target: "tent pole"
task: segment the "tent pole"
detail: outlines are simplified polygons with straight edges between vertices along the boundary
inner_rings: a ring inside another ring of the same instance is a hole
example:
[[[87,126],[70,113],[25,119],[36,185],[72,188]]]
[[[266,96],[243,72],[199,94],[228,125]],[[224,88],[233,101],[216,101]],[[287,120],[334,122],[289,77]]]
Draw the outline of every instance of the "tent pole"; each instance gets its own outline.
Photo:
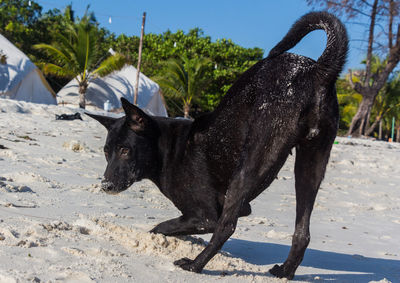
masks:
[[[137,70],[136,83],[135,87],[134,100],[134,105],[137,105],[138,92],[138,88],[140,71],[141,62],[142,50],[143,41],[144,33],[144,29],[146,16],[146,12],[144,12],[143,15],[141,31],[141,35],[139,45],[138,61]]]

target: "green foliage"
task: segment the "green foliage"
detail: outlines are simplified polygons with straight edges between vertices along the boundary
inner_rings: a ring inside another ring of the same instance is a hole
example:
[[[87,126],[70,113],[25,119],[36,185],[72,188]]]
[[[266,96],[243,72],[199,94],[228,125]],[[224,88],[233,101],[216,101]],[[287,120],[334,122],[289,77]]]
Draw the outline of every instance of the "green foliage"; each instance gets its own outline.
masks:
[[[174,33],[168,31],[161,34],[146,34],[143,42],[142,65],[142,72],[151,77],[162,77],[164,70],[164,62],[172,58],[176,58],[185,57],[189,59],[202,58],[208,58],[210,62],[204,72],[203,77],[208,83],[203,88],[201,96],[196,99],[195,104],[202,111],[210,111],[217,105],[222,97],[237,78],[242,73],[263,57],[263,50],[256,48],[244,48],[235,44],[230,39],[223,39],[212,42],[210,36],[204,36],[203,32],[200,28],[195,28],[186,33],[180,30]],[[136,65],[138,53],[139,38],[135,36],[129,37],[125,35],[121,35],[113,42],[113,49],[125,55],[132,64]],[[172,107],[170,110],[172,116],[178,115],[182,115],[181,111],[175,112],[176,107]],[[179,110],[183,107],[182,101],[173,103],[180,103]]]
[[[391,128],[391,121],[393,116],[398,122],[400,119],[400,74],[396,72],[388,81],[379,93],[372,108],[369,124],[374,128],[371,134],[377,137],[378,135],[378,123],[381,119],[383,122],[383,134],[389,135]],[[362,96],[354,91],[350,86],[347,78],[345,79],[339,79],[337,82],[337,90],[340,112],[340,118],[339,129],[343,131],[348,129],[362,99]],[[371,68],[375,73],[384,68],[386,61],[381,60],[378,56],[373,56],[372,61]],[[353,73],[353,82],[359,82],[364,79],[364,74],[361,70]]]
[[[71,78],[76,78],[80,87],[79,93],[82,95],[80,105],[83,109],[85,106],[85,93],[88,85],[93,77],[98,76],[104,76],[114,71],[122,68],[125,63],[125,59],[122,55],[118,54],[106,58],[100,51],[97,39],[98,35],[98,29],[95,23],[94,15],[86,13],[79,21],[74,22],[71,10],[67,8],[62,23],[64,26],[63,32],[60,32],[55,35],[55,41],[51,44],[42,43],[34,45],[34,49],[43,50],[51,58],[51,62],[42,62],[42,68],[45,74],[52,74],[56,76]]]
[[[0,3],[0,33],[4,36],[31,58],[35,63],[39,59],[48,60],[48,57],[40,53],[32,48],[32,45],[42,42],[49,43],[52,41],[52,36],[53,32],[59,31],[62,15],[59,10],[51,10],[42,15],[42,7],[37,4],[36,2],[32,1],[29,7],[29,0],[2,0]],[[61,79],[55,79],[51,76],[46,76],[50,84],[56,91],[62,87],[68,81]]]
[[[25,52],[30,51],[30,42],[35,42],[36,37],[38,36],[38,32],[35,27],[41,15],[42,8],[37,3],[33,2],[29,5],[28,0],[2,0],[0,3],[0,33]]]
[[[153,78],[160,86],[167,99],[167,101],[173,104],[177,104],[177,100],[182,102],[184,117],[188,119],[190,109],[192,104],[192,100],[199,99],[201,94],[203,93],[204,87],[207,81],[204,75],[210,64],[209,60],[205,58],[196,58],[190,59],[186,55],[176,59],[175,58],[165,61],[162,76],[155,77]]]
[[[388,133],[390,130],[392,117],[395,117],[398,121],[400,117],[400,111],[399,107],[400,99],[400,78],[398,72],[390,76],[388,80],[384,86],[379,92],[376,98],[371,112],[370,119],[370,125],[376,126],[378,121],[383,120],[383,132]],[[387,63],[387,60],[382,60],[378,55],[373,55],[371,59],[371,70],[374,75],[382,71],[385,67]],[[360,80],[364,79],[364,72],[359,72],[358,76],[354,76],[354,81]],[[368,83],[372,84],[376,76],[372,76],[371,81]],[[372,133],[377,137],[377,129]],[[366,64],[366,60],[363,60],[361,63]]]
[[[395,77],[387,84],[384,90],[383,97],[383,102],[382,104],[384,109],[386,109],[387,116],[392,117],[396,117],[398,121],[400,118],[400,73],[397,73]]]
[[[98,68],[94,69],[92,73],[93,75],[97,75],[101,77],[103,77],[113,72],[122,68],[126,63],[126,58],[122,55],[118,53],[114,54],[116,55],[110,56],[108,57],[101,62]]]
[[[67,83],[70,78],[75,77],[88,83],[93,76],[102,76],[122,67],[125,61],[136,66],[138,55],[139,37],[122,35],[117,37],[104,28],[100,28],[93,13],[87,13],[80,19],[75,16],[71,6],[67,6],[63,12],[57,9],[49,10],[42,14],[42,7],[33,1],[28,5],[29,0],[1,0],[0,5],[0,32],[31,58],[45,73],[53,88],[57,90]],[[185,105],[192,108],[191,116],[195,116],[197,111],[203,112],[212,110],[234,82],[242,73],[263,57],[263,50],[256,48],[244,48],[235,44],[229,39],[219,39],[214,41],[199,28],[194,28],[186,33],[180,29],[176,32],[167,31],[161,34],[146,34],[144,38],[141,69],[147,76],[155,78],[163,89],[169,108],[169,114],[173,116],[181,116]],[[379,94],[371,113],[370,124],[374,123],[379,117],[384,121],[384,131],[389,131],[392,117],[400,118],[400,83],[399,74],[391,77]],[[338,79],[337,89],[340,111],[340,129],[344,130],[348,128],[362,98],[359,94],[354,92],[346,79]],[[388,63],[373,55],[371,67],[373,73],[377,73]],[[354,72],[353,82],[363,80],[363,72]],[[118,53],[114,56],[108,56],[108,50],[111,46]],[[6,62],[7,58],[0,53],[0,62]]]
[[[35,63],[43,68],[50,83],[56,91],[69,81],[64,77],[70,77],[86,64],[92,70],[101,67],[97,75],[104,75],[109,69],[104,66],[109,60],[118,65],[118,58],[108,59],[100,65],[101,61],[107,57],[107,51],[111,47],[119,53],[124,55],[128,63],[137,65],[139,37],[122,35],[117,37],[104,28],[100,28],[93,14],[86,14],[84,18],[90,28],[90,41],[86,41],[74,23],[84,20],[76,18],[71,6],[67,6],[64,12],[55,9],[42,13],[42,7],[33,1],[28,5],[29,0],[1,0],[0,5],[0,33],[4,35],[32,59]],[[201,94],[196,94],[193,102],[195,107],[203,112],[212,110],[219,102],[221,98],[241,73],[263,57],[263,50],[256,48],[244,48],[235,44],[230,39],[221,39],[213,42],[209,36],[205,36],[201,29],[195,28],[186,33],[180,30],[174,33],[170,31],[159,34],[145,34],[142,58],[142,72],[151,77],[163,77],[165,62],[171,59],[185,57],[189,60],[196,60],[196,58],[208,58],[209,63],[202,73],[202,77],[208,84],[202,86]],[[169,102],[179,105],[171,110],[180,109],[169,114],[176,115],[181,115],[180,110],[183,106],[183,101],[175,98]],[[90,55],[85,63],[86,54],[80,52],[85,50],[85,42],[90,44],[87,49]],[[71,48],[77,48],[76,53],[73,57]],[[80,47],[76,42],[76,36],[80,37]],[[63,56],[69,63],[63,62]],[[72,46],[67,46],[70,41]],[[83,72],[81,76],[87,76]]]
[[[392,117],[394,117],[398,122],[400,119],[400,74],[398,73],[389,81],[388,81],[377,97],[371,115],[372,117],[371,122],[373,122],[372,120],[383,120],[383,131],[388,137],[391,130]],[[376,130],[374,135],[377,136]]]
[[[339,78],[336,84],[337,92],[339,107],[340,114],[339,129],[343,130],[347,130],[351,123],[353,117],[356,113],[359,105],[362,99],[362,96],[354,91],[351,87],[347,80],[348,79]]]

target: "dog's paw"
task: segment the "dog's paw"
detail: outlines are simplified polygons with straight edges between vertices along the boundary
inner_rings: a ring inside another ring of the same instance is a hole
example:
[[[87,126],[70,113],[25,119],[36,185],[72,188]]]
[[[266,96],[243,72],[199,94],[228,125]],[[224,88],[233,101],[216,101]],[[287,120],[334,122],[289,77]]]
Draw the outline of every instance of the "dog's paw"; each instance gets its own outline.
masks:
[[[159,226],[157,226],[155,227],[149,231],[149,233],[158,234],[163,234],[158,230],[161,230],[157,227]]]
[[[271,269],[269,271],[270,273],[275,276],[279,278],[286,278],[290,280],[293,279],[294,275],[294,273],[292,272],[288,272],[285,270],[284,265],[276,265]]]
[[[162,223],[156,226],[148,232],[150,233],[157,234],[161,234],[167,236],[171,236],[174,234],[166,228],[164,224],[163,226]]]
[[[185,258],[180,259],[174,262],[174,265],[178,266],[183,269],[185,270],[194,272],[199,273],[201,272],[201,269],[197,268],[196,267],[194,262],[195,261],[190,259],[185,257]]]

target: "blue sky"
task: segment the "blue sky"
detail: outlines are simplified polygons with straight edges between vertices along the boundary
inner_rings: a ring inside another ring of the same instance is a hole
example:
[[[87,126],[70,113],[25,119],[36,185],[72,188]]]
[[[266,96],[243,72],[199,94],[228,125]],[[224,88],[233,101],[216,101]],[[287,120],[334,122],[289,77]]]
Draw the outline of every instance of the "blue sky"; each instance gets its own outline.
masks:
[[[174,32],[180,29],[186,32],[192,28],[199,27],[214,41],[221,38],[229,38],[239,45],[246,47],[258,47],[263,49],[266,55],[269,51],[286,33],[295,20],[314,8],[306,5],[306,0],[250,0],[246,1],[232,0],[204,0],[200,1],[178,0],[163,1],[159,0],[130,1],[116,0],[81,0],[77,1],[69,0],[38,0],[44,11],[55,8],[63,10],[65,6],[71,3],[78,17],[83,14],[88,4],[90,4],[90,10],[94,12],[100,24],[116,34],[139,35],[142,15],[144,11],[147,13],[145,33],[161,33],[169,29]],[[345,69],[361,67],[360,62],[363,58],[366,48],[358,41],[367,36],[358,26],[346,24],[350,38],[350,52]],[[290,51],[316,59],[321,55],[326,43],[326,37],[323,31],[315,31],[310,34],[297,46]]]

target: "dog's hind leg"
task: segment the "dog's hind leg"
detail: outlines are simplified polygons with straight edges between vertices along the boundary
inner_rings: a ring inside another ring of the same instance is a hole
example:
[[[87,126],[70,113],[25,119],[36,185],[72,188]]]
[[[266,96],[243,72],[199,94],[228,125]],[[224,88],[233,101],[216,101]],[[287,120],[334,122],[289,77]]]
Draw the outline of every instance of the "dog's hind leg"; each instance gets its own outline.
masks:
[[[292,241],[292,246],[290,250],[289,255],[283,265],[275,265],[270,271],[270,273],[280,278],[284,278],[292,279],[298,266],[299,266],[303,258],[306,249],[310,241],[310,234],[309,230],[310,218],[316,196],[325,172],[326,167],[329,157],[331,148],[335,135],[333,133],[330,135],[326,134],[320,136],[317,140],[313,140],[300,145],[296,149],[295,174],[296,202],[296,213],[295,230]]]
[[[197,234],[201,234],[212,233],[216,225],[216,220],[212,219],[211,217],[202,219],[195,217],[188,217],[184,215],[167,221],[166,221],[159,224],[149,232],[154,233],[162,234],[168,236],[188,235]]]

